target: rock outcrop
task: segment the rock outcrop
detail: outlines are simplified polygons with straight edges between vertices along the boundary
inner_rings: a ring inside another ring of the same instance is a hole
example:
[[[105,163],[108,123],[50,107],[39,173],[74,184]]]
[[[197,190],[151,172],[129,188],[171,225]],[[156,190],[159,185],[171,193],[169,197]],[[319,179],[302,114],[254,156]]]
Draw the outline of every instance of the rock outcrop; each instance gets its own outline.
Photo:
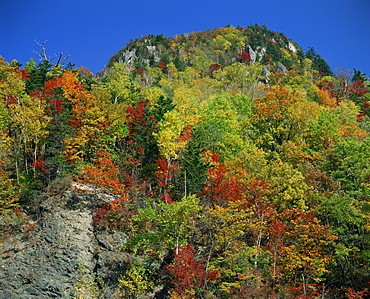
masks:
[[[104,289],[103,298],[112,298],[114,293],[119,276],[125,272],[127,255],[115,249],[124,243],[126,239],[125,234],[120,232],[109,233],[104,229],[97,229],[92,221],[95,207],[105,199],[104,195],[86,188],[83,190],[75,183],[57,199],[49,198],[43,200],[34,216],[34,221],[29,221],[20,227],[17,232],[1,242],[0,250],[0,298],[49,298],[72,298],[77,295],[76,290],[85,284],[101,284],[99,289]],[[87,277],[91,280],[86,281]]]
[[[277,71],[280,72],[286,73],[288,71],[286,67],[281,63],[279,63],[277,67]]]
[[[246,53],[248,53],[250,55],[251,63],[255,63],[256,61],[257,55],[255,51],[254,51],[250,45],[247,45],[246,49]]]

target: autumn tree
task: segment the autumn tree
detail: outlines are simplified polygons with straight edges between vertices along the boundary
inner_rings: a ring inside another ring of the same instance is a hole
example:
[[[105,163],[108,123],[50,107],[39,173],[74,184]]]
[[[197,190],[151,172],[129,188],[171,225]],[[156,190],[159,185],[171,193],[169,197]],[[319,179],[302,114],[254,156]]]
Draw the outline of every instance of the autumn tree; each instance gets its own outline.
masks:
[[[174,262],[166,266],[167,269],[173,278],[172,283],[175,289],[171,291],[171,298],[193,298],[194,295],[199,296],[209,288],[208,284],[212,283],[220,273],[216,270],[207,270],[202,262],[198,260],[195,260],[195,248],[190,244],[184,244],[175,252]]]
[[[131,250],[135,252],[145,252],[149,260],[152,258],[156,259],[162,256],[174,248],[177,254],[181,245],[187,243],[189,237],[194,227],[196,213],[200,210],[199,201],[193,194],[192,196],[185,197],[180,201],[172,203],[159,202],[152,205],[150,200],[147,201],[146,207],[138,210],[138,214],[134,216],[133,220],[135,231],[127,246]]]
[[[0,175],[1,179],[0,188],[0,214],[4,217],[6,213],[12,212],[15,208],[19,208],[19,199],[17,195],[17,190],[16,185],[13,181],[3,169],[0,169]]]
[[[279,146],[285,141],[290,139],[289,131],[286,128],[287,123],[285,122],[289,109],[298,99],[286,91],[283,86],[278,85],[273,87],[267,87],[267,95],[262,98],[259,98],[254,101],[255,105],[253,119],[252,123],[256,131],[254,137],[256,143],[261,145],[265,150],[273,151],[277,151]]]

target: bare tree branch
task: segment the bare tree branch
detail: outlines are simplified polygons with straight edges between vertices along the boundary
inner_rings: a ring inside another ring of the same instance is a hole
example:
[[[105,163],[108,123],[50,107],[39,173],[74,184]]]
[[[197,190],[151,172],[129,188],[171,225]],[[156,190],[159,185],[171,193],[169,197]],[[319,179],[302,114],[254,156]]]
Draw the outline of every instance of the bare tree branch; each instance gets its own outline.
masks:
[[[59,57],[57,63],[54,65],[56,66],[60,65],[63,66],[65,61],[71,56],[69,55],[63,58],[63,53],[62,51],[59,55]]]
[[[38,40],[34,40],[37,45],[41,47],[41,53],[35,50],[33,50],[33,53],[39,56],[40,60],[44,62],[46,61],[50,62],[57,57],[58,57],[58,55],[54,53],[54,57],[48,57],[45,45],[47,41],[46,39],[43,43],[36,41]],[[59,66],[59,65],[63,66],[63,64],[70,56],[69,54],[68,56],[63,58],[63,53],[62,51],[59,55],[59,57],[56,64],[53,66]]]
[[[45,47],[45,43],[48,41],[46,40],[42,43],[41,43],[36,40],[34,40],[37,45],[41,47],[41,53],[40,53],[35,50],[33,50],[33,54],[34,53],[39,56],[40,60],[44,61],[49,60],[50,60],[47,56],[46,48]]]

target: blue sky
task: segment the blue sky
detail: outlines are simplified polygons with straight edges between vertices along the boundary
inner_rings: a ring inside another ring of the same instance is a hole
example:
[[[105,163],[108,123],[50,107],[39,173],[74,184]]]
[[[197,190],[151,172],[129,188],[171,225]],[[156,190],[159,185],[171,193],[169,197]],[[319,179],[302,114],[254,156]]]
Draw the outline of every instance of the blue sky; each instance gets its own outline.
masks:
[[[34,41],[42,42],[47,40],[46,46],[49,56],[62,52],[70,57],[68,61],[78,66],[83,65],[95,73],[104,68],[110,57],[132,39],[150,34],[163,34],[168,37],[187,32],[200,31],[229,25],[246,27],[250,24],[265,24],[269,29],[283,33],[289,38],[296,42],[306,51],[312,46],[327,61],[334,72],[337,68],[351,69],[356,68],[370,76],[370,0],[364,0],[243,0],[120,0],[0,0],[0,55],[10,62],[13,58],[24,63],[32,57],[39,58],[31,51],[40,49]]]

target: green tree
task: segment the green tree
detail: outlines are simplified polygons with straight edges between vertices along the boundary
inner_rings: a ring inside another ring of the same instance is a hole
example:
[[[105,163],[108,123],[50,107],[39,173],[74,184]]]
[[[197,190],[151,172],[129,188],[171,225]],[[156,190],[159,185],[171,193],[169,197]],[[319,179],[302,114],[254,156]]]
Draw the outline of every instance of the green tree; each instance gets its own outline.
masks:
[[[202,190],[207,177],[206,171],[208,170],[209,166],[202,158],[202,151],[200,143],[198,142],[196,138],[192,138],[188,143],[187,147],[184,152],[182,160],[183,162],[184,182],[185,188],[185,194],[196,194]]]
[[[368,80],[366,77],[366,74],[361,72],[360,70],[354,69],[353,70],[353,75],[352,80],[353,82],[360,81],[364,82]]]
[[[341,189],[356,200],[367,201],[370,199],[370,183],[369,179],[370,175],[370,139],[368,138],[361,141],[356,138],[344,138],[337,141],[336,146],[328,150],[325,156],[324,167],[331,175],[335,180],[341,184]]]
[[[199,200],[193,195],[189,195],[180,201],[169,204],[162,202],[154,202],[148,199],[146,207],[138,210],[138,214],[134,216],[133,220],[135,231],[133,235],[126,246],[135,252],[142,250],[145,253],[152,253],[156,257],[165,255],[170,250],[174,249],[178,250],[179,246],[187,242],[194,227],[196,214],[201,208],[199,204]]]
[[[196,127],[196,133],[204,148],[218,153],[222,153],[229,156],[235,154],[244,147],[244,142],[242,137],[243,133],[243,127],[237,112],[234,108],[232,102],[233,97],[226,93],[220,95],[211,97],[207,100],[201,103],[199,114],[201,118],[201,122]]]
[[[322,73],[327,76],[331,76],[334,74],[333,73],[330,68],[326,61],[320,55],[316,53],[316,51],[313,47],[309,47],[309,49],[305,54],[308,59],[312,60],[312,66],[311,64],[312,69],[316,70]]]
[[[119,63],[115,63],[110,69],[109,73],[104,79],[102,85],[112,94],[112,102],[122,102],[128,104],[132,104],[136,102],[141,99],[140,94],[139,84],[132,79],[129,72],[128,68],[123,64]]]
[[[257,87],[260,80],[264,79],[263,74],[263,66],[258,63],[255,63],[250,65],[246,65],[242,63],[234,63],[221,69],[220,69],[214,73],[214,77],[221,89],[226,91],[244,93],[253,100],[257,92]]]
[[[320,151],[332,147],[339,137],[339,128],[338,119],[336,115],[326,108],[322,108],[319,116],[310,123],[307,134],[307,138],[306,140],[309,146],[309,149],[315,151]]]

